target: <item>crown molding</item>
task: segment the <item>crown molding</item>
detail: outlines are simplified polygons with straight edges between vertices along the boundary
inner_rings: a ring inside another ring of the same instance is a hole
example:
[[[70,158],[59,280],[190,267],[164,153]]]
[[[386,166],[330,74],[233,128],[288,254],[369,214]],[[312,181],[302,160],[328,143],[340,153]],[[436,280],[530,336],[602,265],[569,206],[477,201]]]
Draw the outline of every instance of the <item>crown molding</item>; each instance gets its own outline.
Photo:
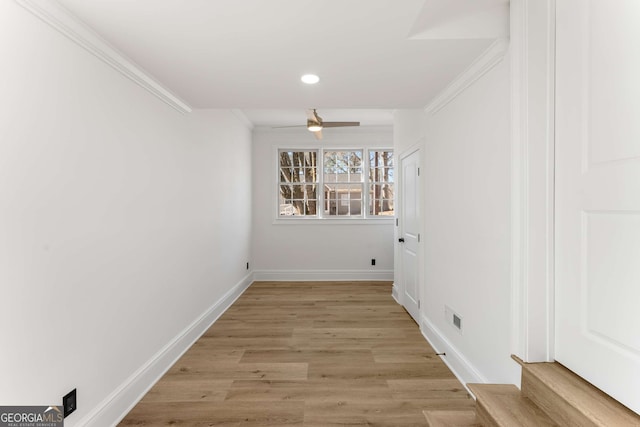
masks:
[[[181,113],[189,113],[193,110],[189,105],[170,92],[141,68],[109,44],[94,31],[54,0],[15,0],[18,4],[61,33],[146,90]]]
[[[254,124],[252,123],[246,115],[243,110],[239,109],[231,109],[232,112],[236,117],[247,129],[252,130],[255,128]]]
[[[425,112],[429,114],[435,114],[453,100],[467,88],[499,63],[500,63],[508,49],[509,43],[507,39],[499,38],[494,41],[479,57],[475,59],[469,67],[459,75],[442,91],[425,107]]]

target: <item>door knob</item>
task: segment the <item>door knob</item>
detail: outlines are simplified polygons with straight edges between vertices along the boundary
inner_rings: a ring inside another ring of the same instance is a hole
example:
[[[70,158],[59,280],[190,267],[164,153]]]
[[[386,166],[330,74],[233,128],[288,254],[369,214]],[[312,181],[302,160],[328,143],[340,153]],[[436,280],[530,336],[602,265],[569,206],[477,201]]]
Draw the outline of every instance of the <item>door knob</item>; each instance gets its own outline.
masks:
[[[399,237],[398,242],[403,243],[405,242],[405,239],[404,238],[400,238]]]

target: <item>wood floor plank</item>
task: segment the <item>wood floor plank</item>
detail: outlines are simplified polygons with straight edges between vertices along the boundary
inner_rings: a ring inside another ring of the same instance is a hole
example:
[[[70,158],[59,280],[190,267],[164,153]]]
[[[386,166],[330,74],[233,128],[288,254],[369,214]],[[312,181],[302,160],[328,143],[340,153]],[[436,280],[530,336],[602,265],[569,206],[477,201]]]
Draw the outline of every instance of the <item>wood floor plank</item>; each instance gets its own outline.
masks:
[[[214,325],[210,329],[216,328],[217,329],[227,329],[231,330],[240,329],[258,329],[267,328],[271,329],[288,328],[310,328],[314,327],[315,320],[303,320],[296,318],[298,317],[288,319],[274,320],[269,321],[264,319],[258,320],[230,319],[222,317],[216,321]]]
[[[307,381],[234,381],[227,395],[225,400],[256,401],[286,401],[290,400],[313,401],[361,399],[365,397],[371,399],[392,399],[392,394],[385,381],[376,380],[362,381],[338,380],[334,381],[318,380],[309,380]]]
[[[296,314],[299,319],[324,320],[362,320],[366,319],[377,320],[407,319],[409,317],[402,307],[398,306],[380,305],[370,306],[334,305],[322,305],[318,303],[311,307],[297,310]]]
[[[304,419],[304,402],[239,402],[183,402],[169,403],[163,402],[139,403],[119,425],[125,426],[188,426],[257,427],[302,426]]]
[[[292,307],[287,307],[283,305],[265,310],[263,306],[259,304],[249,307],[240,307],[231,308],[220,318],[226,320],[231,320],[235,319],[244,320],[266,320],[268,321],[281,320],[298,319],[297,311],[299,308],[292,305]]]
[[[309,379],[318,379],[322,378],[333,379],[364,379],[368,380],[373,379],[381,380],[396,379],[416,379],[439,378],[455,378],[450,370],[440,361],[436,361],[437,363],[382,363],[360,364],[349,364],[343,363],[338,365],[329,363],[310,363],[308,373]]]
[[[307,363],[314,362],[339,364],[340,363],[374,363],[374,358],[371,350],[365,349],[306,349],[302,348],[297,350],[285,349],[246,350],[239,363],[254,363],[262,361],[267,361],[273,363]]]
[[[209,340],[215,340],[214,344],[220,349],[234,349],[239,350],[262,349],[287,348],[295,349],[298,341],[290,338],[251,338],[245,337],[241,338],[235,337],[228,338],[228,337],[203,337],[198,341]]]
[[[182,364],[192,360],[204,363],[212,363],[227,362],[236,363],[240,361],[245,351],[244,349],[234,348],[220,348],[208,340],[201,339],[192,346],[181,358]]]
[[[347,338],[312,338],[300,336],[287,341],[288,343],[296,348],[323,349],[331,350],[336,349],[369,349],[373,351],[385,349],[400,348],[419,351],[425,348],[426,342],[421,343],[415,338],[410,339],[404,338],[359,338],[355,337]]]
[[[315,320],[310,327],[318,329],[354,328],[375,329],[408,329],[412,331],[414,330],[416,325],[412,320],[402,317],[397,319],[381,319],[377,318],[373,319],[329,319]]]
[[[304,414],[304,426],[313,426],[376,425],[395,426],[423,426],[427,424],[420,405],[409,402],[390,400],[364,399],[352,400],[341,400],[336,399],[328,401],[309,401],[305,403]]]
[[[403,308],[391,298],[391,283],[361,282],[255,282],[184,355],[147,394],[122,421],[121,425],[178,426],[342,426],[346,425],[407,426],[426,426],[424,411],[466,411],[473,407],[473,401],[423,337],[419,329]]]
[[[474,410],[476,406],[475,400],[471,399],[464,399],[456,398],[450,399],[433,398],[429,399],[421,399],[417,401],[410,400],[420,405],[423,409],[428,410]]]
[[[307,380],[308,363],[218,363],[212,364],[208,363],[187,365],[180,361],[166,374],[170,376],[197,377],[216,379],[252,379],[275,380]]]
[[[302,337],[312,339],[376,339],[399,338],[405,337],[404,331],[393,328],[308,328],[295,328],[293,332],[293,337],[298,339]]]
[[[428,379],[423,379],[387,380],[387,383],[392,392],[394,398],[401,400],[424,399],[467,399],[472,400],[471,396],[456,378],[434,379],[430,378]]]
[[[463,410],[446,411],[440,410],[425,410],[424,414],[429,424],[429,427],[483,427],[478,422],[475,412],[476,411],[470,410],[463,411]]]
[[[241,338],[288,338],[292,337],[294,331],[294,327],[283,328],[279,327],[275,328],[227,328],[223,326],[218,327],[212,327],[203,335],[206,337]]]
[[[379,363],[417,363],[428,362],[439,358],[428,344],[424,346],[414,347],[403,346],[399,347],[374,348],[371,350],[375,361]]]
[[[214,380],[196,377],[187,379],[174,376],[164,376],[144,397],[142,402],[186,402],[209,401],[224,401],[233,384],[233,380]]]

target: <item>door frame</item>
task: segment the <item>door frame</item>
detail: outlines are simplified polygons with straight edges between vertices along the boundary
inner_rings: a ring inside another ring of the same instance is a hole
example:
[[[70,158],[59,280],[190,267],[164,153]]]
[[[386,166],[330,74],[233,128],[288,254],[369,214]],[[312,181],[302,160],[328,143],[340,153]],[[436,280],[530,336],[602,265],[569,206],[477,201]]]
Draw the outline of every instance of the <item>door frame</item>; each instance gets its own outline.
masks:
[[[394,232],[394,277],[393,296],[399,304],[405,307],[405,294],[403,272],[403,254],[401,244],[397,241],[403,235],[404,229],[404,225],[402,222],[402,217],[399,212],[396,215],[396,226]],[[404,185],[402,177],[402,172],[404,164],[404,159],[416,152],[418,153],[418,169],[422,168],[423,161],[422,156],[425,144],[425,138],[420,138],[419,140],[398,154],[396,169],[400,173],[397,175],[396,206],[400,209],[403,202],[402,197]],[[424,240],[424,200],[423,181],[424,173],[420,173],[416,181],[417,189],[419,196],[418,202],[419,210],[419,232],[423,242]],[[424,264],[425,266],[423,245],[421,241],[418,245],[417,259],[418,263],[418,293],[419,301],[424,301]],[[419,319],[414,319],[420,326],[422,322],[422,305],[418,309],[419,315]]]
[[[511,234],[512,238],[511,261],[512,309],[511,352],[526,362],[545,362],[554,360],[554,330],[555,326],[554,305],[554,263],[555,133],[555,0],[511,0],[510,13],[511,39],[511,165]]]

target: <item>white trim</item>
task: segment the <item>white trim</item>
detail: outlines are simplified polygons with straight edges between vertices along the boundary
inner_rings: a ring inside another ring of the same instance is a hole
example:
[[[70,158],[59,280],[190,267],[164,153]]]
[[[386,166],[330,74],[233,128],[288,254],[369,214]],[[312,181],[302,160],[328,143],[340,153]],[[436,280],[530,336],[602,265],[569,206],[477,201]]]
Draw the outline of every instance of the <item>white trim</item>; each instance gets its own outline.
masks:
[[[324,226],[325,224],[354,226],[361,225],[386,225],[393,224],[395,220],[395,216],[380,216],[364,218],[358,217],[341,218],[331,217],[325,217],[321,218],[315,217],[280,217],[273,220],[271,225],[284,225],[288,226],[293,225],[320,225]]]
[[[259,281],[393,281],[393,270],[379,270],[375,271],[365,270],[256,270],[254,273],[254,280]]]
[[[527,122],[522,119],[523,114],[522,109],[526,109],[526,89],[521,86],[528,79],[523,75],[526,71],[526,31],[524,27],[526,22],[526,15],[522,0],[514,0],[510,7],[511,45],[510,49],[511,67],[511,261],[511,352],[524,360],[523,356],[526,352],[526,302],[524,298],[526,286],[525,279],[525,274],[528,245],[525,240],[528,236],[524,233],[523,224],[527,222],[528,209],[524,202],[527,198],[525,194],[527,175],[523,169],[528,164],[523,160],[527,154],[520,152],[527,147],[521,143],[526,136],[521,134],[526,130]]]
[[[173,94],[154,79],[138,65],[110,45],[89,27],[74,16],[55,0],[16,0],[17,3],[49,25],[97,57],[120,73],[181,113],[189,113],[193,110],[189,105]]]
[[[244,126],[250,130],[253,130],[255,126],[254,125],[249,119],[243,111],[244,110],[238,109],[232,109],[233,114],[237,117]]]
[[[392,298],[400,305],[402,305],[399,299],[398,286],[397,288],[395,281],[392,286]]]
[[[512,352],[527,363],[553,361],[554,319],[554,176],[555,28],[555,0],[512,0],[511,5],[511,50],[512,96],[511,105],[512,117],[511,142],[511,237],[512,327],[511,333]]]
[[[205,312],[179,334],[126,380],[105,399],[76,424],[104,426],[115,425],[126,416],[126,415],[162,376],[236,300],[253,282],[252,274],[248,274]]]
[[[446,337],[443,333],[438,330],[423,314],[421,317],[421,330],[423,335],[434,350],[438,353],[447,353],[440,358],[445,363],[462,384],[471,383],[488,383],[488,381],[464,356]]]
[[[425,107],[426,114],[434,114],[444,107],[491,69],[501,62],[508,49],[508,40],[500,38],[494,41],[479,57],[475,59],[469,67],[459,75],[442,91]]]

